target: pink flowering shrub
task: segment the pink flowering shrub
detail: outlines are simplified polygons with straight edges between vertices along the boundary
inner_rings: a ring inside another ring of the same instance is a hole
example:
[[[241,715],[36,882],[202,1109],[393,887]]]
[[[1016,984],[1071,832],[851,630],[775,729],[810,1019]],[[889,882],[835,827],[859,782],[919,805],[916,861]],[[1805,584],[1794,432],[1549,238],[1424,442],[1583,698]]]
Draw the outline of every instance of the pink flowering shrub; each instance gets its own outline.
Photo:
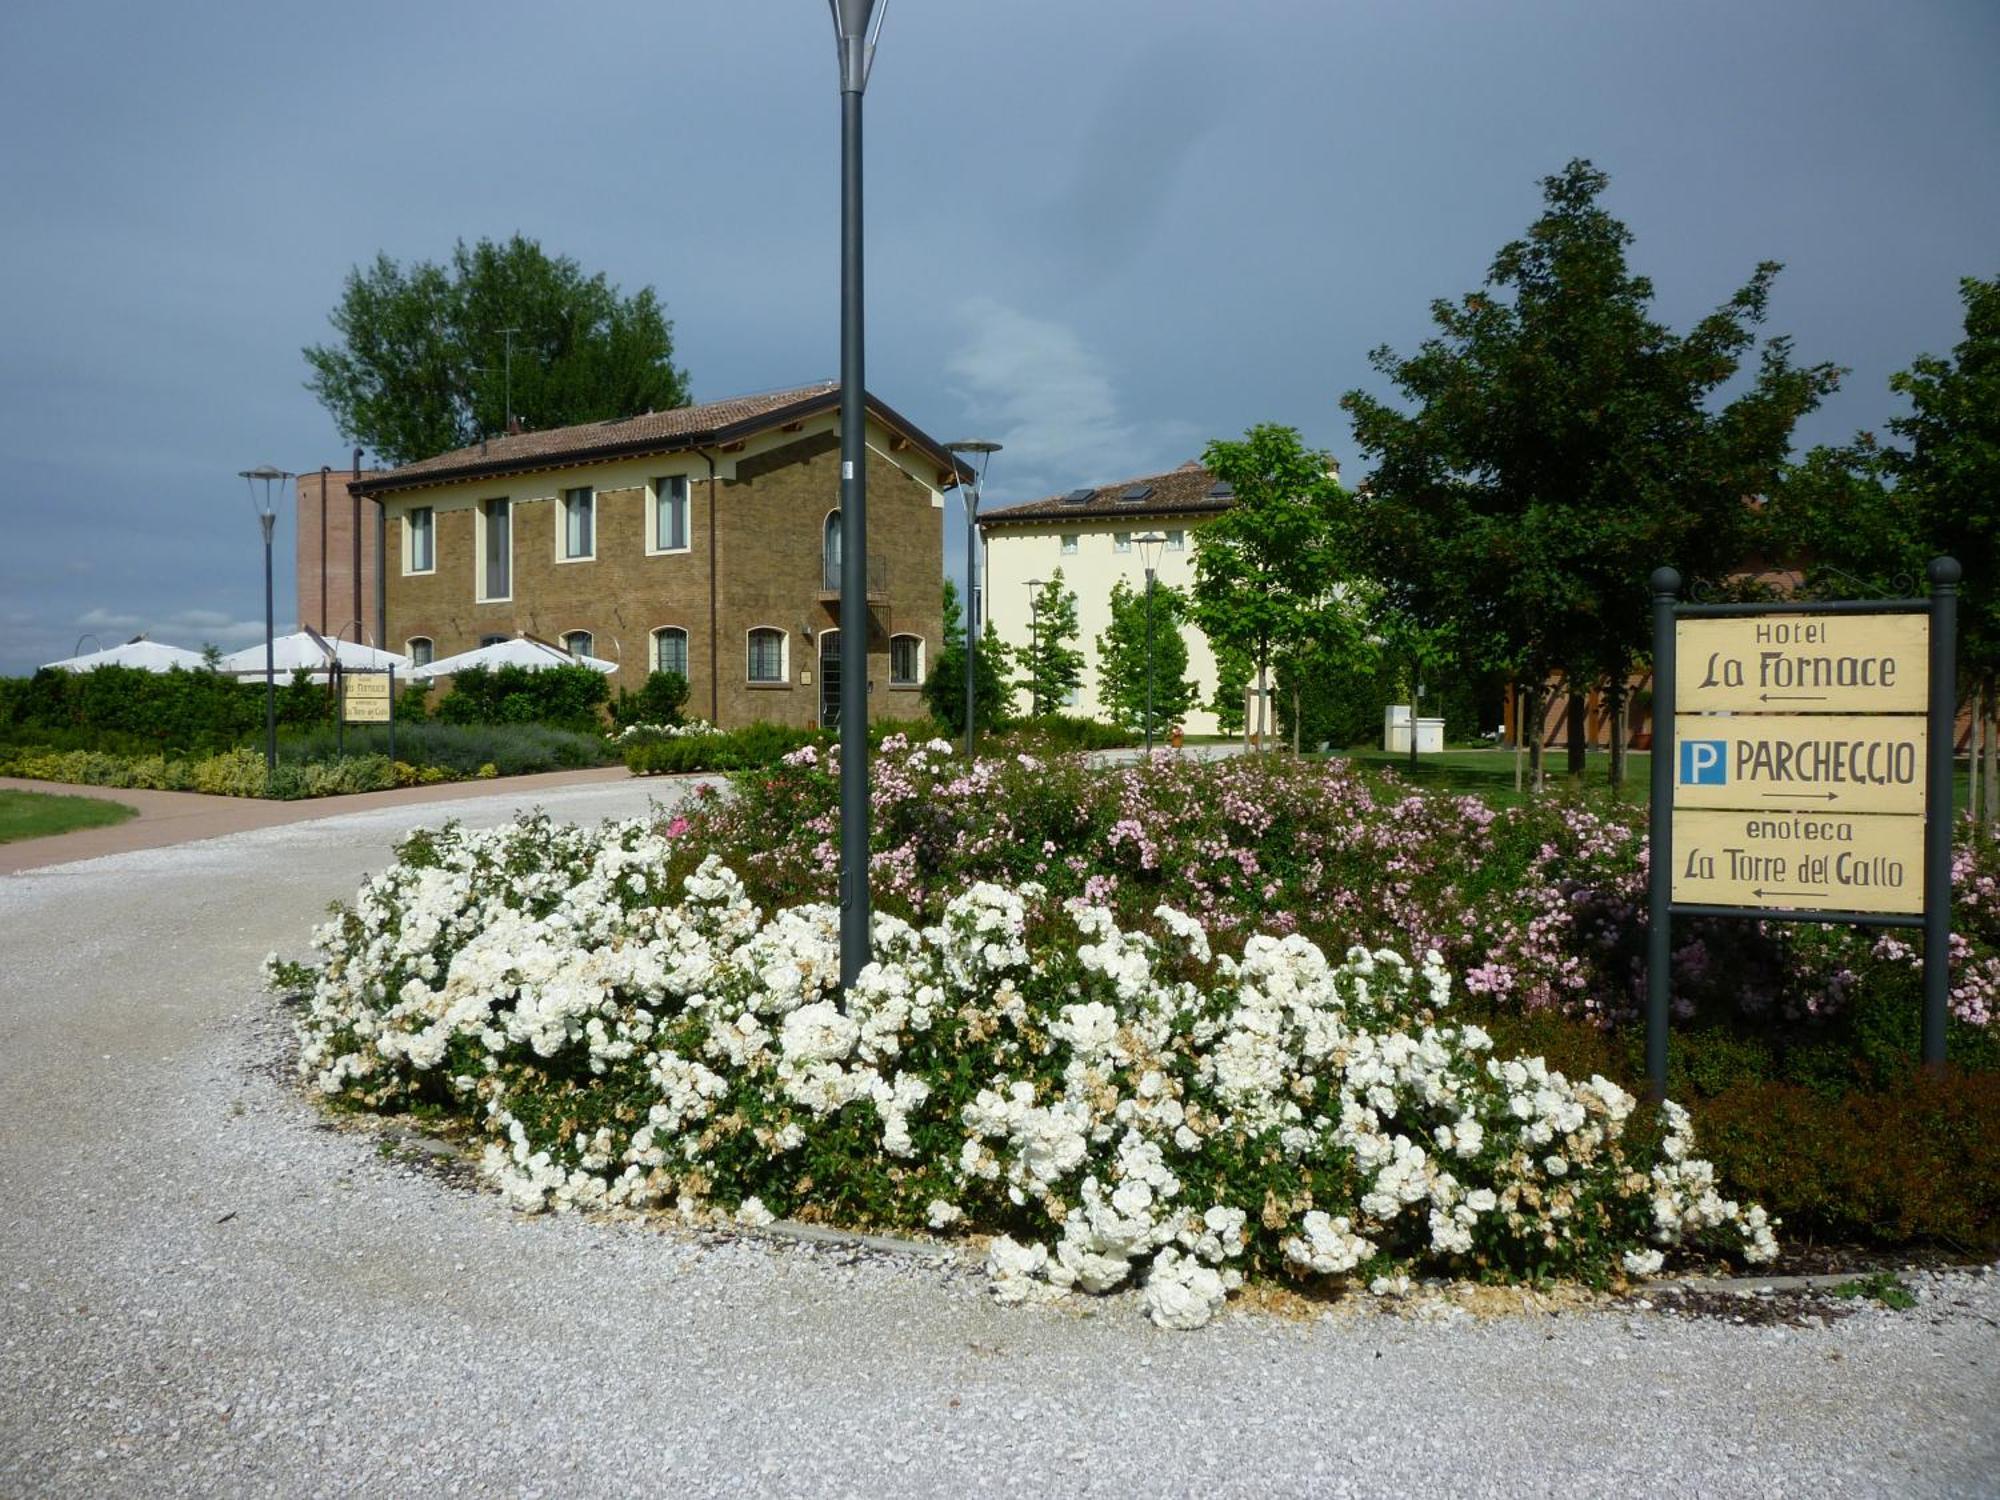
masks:
[[[1638,1015],[1643,1000],[1647,855],[1641,810],[1560,800],[1498,811],[1476,797],[1401,791],[1392,778],[1369,780],[1345,762],[1262,757],[1203,760],[1173,758],[1109,769],[1072,757],[982,758],[970,766],[945,743],[889,738],[872,761],[872,887],[877,908],[915,922],[936,922],[948,902],[974,881],[1036,881],[1060,897],[1077,896],[1115,911],[1121,923],[1145,931],[1162,902],[1199,918],[1219,943],[1255,931],[1299,933],[1332,952],[1357,944],[1440,954],[1472,996],[1497,1011],[1549,1011],[1608,1027]],[[1676,924],[1675,993],[1682,1020],[1697,1013],[1785,1023],[1833,1017],[1862,992],[1897,993],[1916,984],[1917,954],[1907,932],[1685,919]],[[683,859],[721,852],[762,905],[835,900],[839,836],[836,752],[806,745],[771,770],[744,775],[733,796],[705,798],[694,815]],[[1953,1010],[1960,1023],[1983,1031],[2000,1005],[2000,859],[1968,843],[1958,858]]]

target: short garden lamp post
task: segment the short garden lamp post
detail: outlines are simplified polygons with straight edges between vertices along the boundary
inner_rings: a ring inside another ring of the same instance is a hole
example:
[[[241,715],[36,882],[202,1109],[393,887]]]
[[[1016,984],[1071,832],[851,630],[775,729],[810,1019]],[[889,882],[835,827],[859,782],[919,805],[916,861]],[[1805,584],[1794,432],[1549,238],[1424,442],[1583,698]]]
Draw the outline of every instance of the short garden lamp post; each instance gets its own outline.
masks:
[[[961,486],[966,518],[966,587],[964,604],[966,637],[964,660],[965,684],[965,752],[969,761],[973,757],[976,705],[977,622],[974,617],[974,602],[977,597],[977,520],[984,472],[992,454],[1002,449],[999,443],[983,440],[966,440],[946,444],[952,454],[978,454],[978,467],[974,471],[969,485]]]
[[[1162,533],[1150,532],[1133,538],[1139,548],[1144,567],[1146,624],[1145,654],[1146,666],[1145,734],[1145,750],[1149,758],[1154,747],[1154,601],[1157,565],[1167,539]]]
[[[276,509],[273,498],[274,487],[291,481],[295,475],[270,465],[238,472],[245,480],[253,507],[259,519],[263,539],[266,630],[266,772],[275,771],[277,757],[276,745],[273,556]],[[261,501],[257,489],[262,484]]]
[[[1047,585],[1044,580],[1031,578],[1025,581],[1029,594],[1031,640],[1029,662],[1031,701],[1031,718],[1040,718],[1039,679],[1037,666],[1038,648],[1038,619],[1037,612],[1038,590]]]

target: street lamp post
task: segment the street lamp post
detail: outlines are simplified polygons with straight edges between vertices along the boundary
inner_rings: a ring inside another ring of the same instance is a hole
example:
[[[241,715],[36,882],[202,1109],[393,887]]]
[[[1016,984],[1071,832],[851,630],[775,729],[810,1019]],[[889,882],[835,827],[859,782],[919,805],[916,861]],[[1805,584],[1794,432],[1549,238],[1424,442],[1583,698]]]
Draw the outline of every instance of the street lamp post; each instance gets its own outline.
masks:
[[[841,885],[841,977],[843,992],[851,987],[870,960],[868,707],[867,650],[868,641],[864,336],[862,102],[884,13],[876,0],[828,0],[836,34],[842,113],[841,301],[840,409],[842,562],[840,615]]]
[[[965,752],[969,762],[973,758],[975,737],[977,637],[974,602],[977,597],[977,518],[985,469],[992,453],[1000,451],[1001,444],[984,440],[966,440],[947,444],[948,452],[979,455],[979,464],[968,487],[962,487],[966,517],[966,591],[964,604],[966,633],[965,666]]]
[[[295,475],[270,465],[238,472],[245,479],[252,505],[258,516],[263,538],[266,633],[266,773],[274,771],[277,763],[275,697],[273,546],[276,514],[272,496],[274,487],[290,481]],[[262,504],[258,501],[257,485],[263,485]]]
[[[1031,700],[1031,718],[1039,718],[1041,711],[1039,692],[1040,679],[1037,662],[1039,647],[1038,635],[1039,623],[1037,612],[1038,590],[1046,586],[1045,580],[1032,578],[1025,581],[1029,593],[1031,642],[1029,665]]]
[[[1145,733],[1145,751],[1150,758],[1154,747],[1154,598],[1157,564],[1166,541],[1164,534],[1151,532],[1135,537],[1144,566],[1146,625],[1145,651],[1146,667]]]

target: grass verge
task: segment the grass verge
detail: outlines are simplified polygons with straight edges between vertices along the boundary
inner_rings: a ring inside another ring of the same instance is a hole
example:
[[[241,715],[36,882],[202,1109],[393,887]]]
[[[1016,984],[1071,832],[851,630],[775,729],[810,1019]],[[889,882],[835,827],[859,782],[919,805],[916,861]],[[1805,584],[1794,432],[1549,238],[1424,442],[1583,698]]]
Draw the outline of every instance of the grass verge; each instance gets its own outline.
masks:
[[[97,798],[0,789],[0,844],[59,834],[83,828],[114,825],[135,816],[137,810],[123,803]]]

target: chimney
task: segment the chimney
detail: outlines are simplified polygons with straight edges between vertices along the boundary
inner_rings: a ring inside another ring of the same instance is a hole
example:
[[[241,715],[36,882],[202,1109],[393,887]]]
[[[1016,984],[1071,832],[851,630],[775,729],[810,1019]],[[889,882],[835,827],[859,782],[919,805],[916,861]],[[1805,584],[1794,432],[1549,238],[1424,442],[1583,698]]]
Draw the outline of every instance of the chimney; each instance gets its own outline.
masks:
[[[507,423],[507,434],[511,436],[520,435],[524,430],[524,426],[519,416],[510,416]]]

